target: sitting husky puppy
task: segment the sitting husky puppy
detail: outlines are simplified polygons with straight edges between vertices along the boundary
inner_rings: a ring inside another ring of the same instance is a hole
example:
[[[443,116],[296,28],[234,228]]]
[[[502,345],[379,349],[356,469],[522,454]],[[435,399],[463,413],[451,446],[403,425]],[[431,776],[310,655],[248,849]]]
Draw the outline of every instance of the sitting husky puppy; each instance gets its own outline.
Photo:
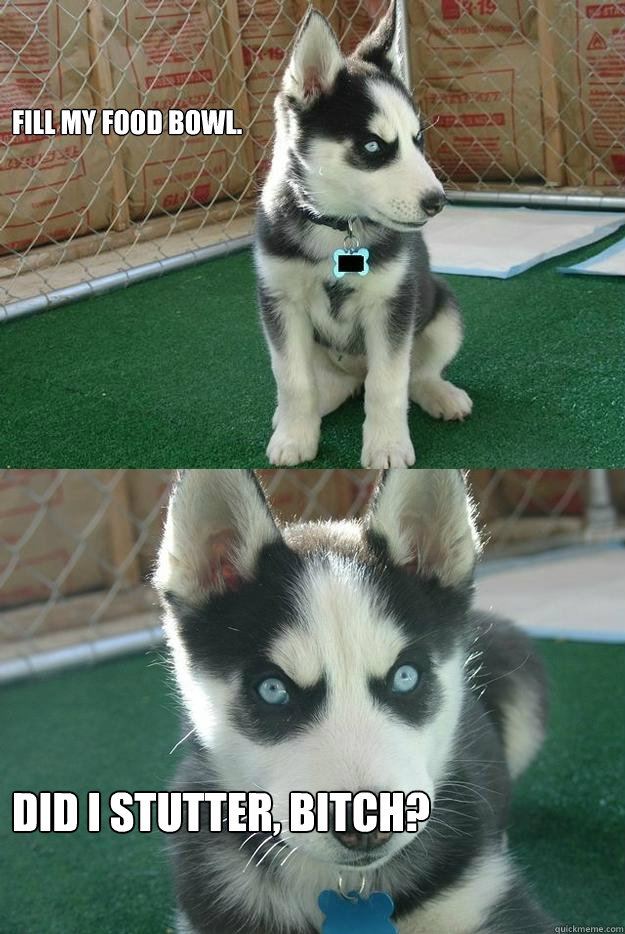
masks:
[[[442,372],[460,348],[463,329],[457,301],[444,283],[431,275],[427,251],[418,229],[446,203],[443,189],[423,156],[423,127],[402,79],[397,55],[396,16],[394,2],[378,28],[347,58],[343,58],[331,27],[320,13],[311,11],[299,31],[275,106],[276,136],[273,159],[259,207],[256,253],[261,315],[277,387],[277,405],[267,457],[275,465],[293,465],[316,457],[321,419],[364,385],[365,418],[361,462],[366,467],[413,465],[415,457],[406,419],[409,397],[435,418],[462,419],[470,414],[473,403],[465,392],[442,378]],[[334,251],[357,244],[369,251],[368,273],[336,276]]]
[[[336,889],[386,893],[394,900],[393,922],[400,934],[543,934],[554,929],[527,893],[509,854],[506,835],[511,784],[532,759],[544,738],[546,691],[543,671],[525,635],[508,622],[471,610],[472,574],[477,545],[470,503],[459,471],[391,470],[382,477],[365,520],[277,526],[254,474],[241,471],[191,471],[183,475],[171,499],[155,580],[165,605],[165,623],[180,692],[190,720],[192,749],[179,772],[175,788],[185,791],[267,791],[273,796],[273,817],[284,825],[280,836],[208,831],[206,819],[200,831],[174,834],[172,850],[180,934],[317,934],[324,924],[318,902],[322,890],[337,900]],[[291,791],[361,791],[426,791],[432,802],[431,817],[410,834],[289,833],[284,822]]]

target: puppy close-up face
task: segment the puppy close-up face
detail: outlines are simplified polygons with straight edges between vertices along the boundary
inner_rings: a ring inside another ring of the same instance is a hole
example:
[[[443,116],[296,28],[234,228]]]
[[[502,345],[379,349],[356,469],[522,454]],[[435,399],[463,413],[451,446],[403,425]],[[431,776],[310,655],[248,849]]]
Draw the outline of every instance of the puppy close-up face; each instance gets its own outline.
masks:
[[[304,22],[296,41],[277,102],[278,123],[284,125],[304,204],[322,215],[367,217],[392,229],[407,230],[422,226],[444,206],[445,195],[424,154],[424,127],[409,90],[404,83],[397,48],[397,29],[395,9],[393,4],[375,32],[363,41],[349,58],[343,57],[332,29],[324,17],[313,11]]]
[[[227,788],[271,793],[275,818],[285,823],[280,842],[299,847],[303,854],[339,866],[378,866],[413,839],[413,834],[288,833],[289,793],[332,791],[423,791],[435,802],[437,785],[443,779],[466,689],[466,612],[470,598],[470,576],[475,550],[474,534],[461,478],[453,472],[392,473],[383,483],[365,521],[278,528],[253,477],[244,473],[199,471],[183,480],[172,503],[156,580],[167,597],[167,626],[179,683],[196,734],[219,762],[219,781]],[[440,496],[447,498],[444,510],[439,509]]]

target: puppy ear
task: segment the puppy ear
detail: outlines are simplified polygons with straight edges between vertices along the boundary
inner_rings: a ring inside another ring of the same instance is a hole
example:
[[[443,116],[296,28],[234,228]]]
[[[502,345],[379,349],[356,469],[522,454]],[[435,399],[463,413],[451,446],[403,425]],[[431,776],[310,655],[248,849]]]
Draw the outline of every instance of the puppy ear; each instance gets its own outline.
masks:
[[[181,474],[170,498],[163,537],[160,548],[154,582],[161,595],[172,594],[190,603],[197,603],[214,593],[222,593],[252,575],[258,555],[263,546],[279,539],[280,535],[259,482],[253,472],[240,470],[188,470]]]
[[[396,0],[391,0],[386,13],[374,31],[364,38],[353,52],[354,56],[366,61],[391,74],[400,80],[404,81],[399,45],[399,21]]]
[[[283,92],[307,107],[322,93],[330,90],[338,72],[344,61],[334,31],[324,16],[315,10],[310,10],[300,27],[295,39],[292,55],[283,79]]]
[[[474,520],[474,509],[461,472],[454,470],[393,469],[385,471],[375,492],[368,516],[369,532],[385,538],[391,560],[426,577],[436,576],[444,586],[454,586],[470,579],[480,547]]]

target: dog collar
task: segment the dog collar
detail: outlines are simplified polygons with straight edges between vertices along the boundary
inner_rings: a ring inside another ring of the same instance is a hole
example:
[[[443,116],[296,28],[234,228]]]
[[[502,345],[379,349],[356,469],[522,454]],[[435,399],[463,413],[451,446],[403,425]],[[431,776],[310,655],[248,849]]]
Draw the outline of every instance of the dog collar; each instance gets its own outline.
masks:
[[[364,223],[377,224],[375,222],[366,217],[357,216],[343,217],[335,217],[317,214],[305,208],[299,208],[304,218],[314,224],[328,227],[346,233],[350,232],[350,227],[356,219]]]

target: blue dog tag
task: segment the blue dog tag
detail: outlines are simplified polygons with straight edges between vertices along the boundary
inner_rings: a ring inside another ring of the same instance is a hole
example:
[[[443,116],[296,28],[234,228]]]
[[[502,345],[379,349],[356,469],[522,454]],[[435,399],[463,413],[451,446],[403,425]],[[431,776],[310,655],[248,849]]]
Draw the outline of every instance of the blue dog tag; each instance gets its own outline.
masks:
[[[337,249],[333,254],[334,263],[333,272],[334,276],[339,279],[348,273],[356,273],[361,276],[367,275],[369,271],[369,267],[368,263],[369,253],[368,249],[364,248],[357,249]]]
[[[398,934],[397,929],[391,918],[394,908],[393,898],[385,892],[374,892],[365,899],[355,892],[351,892],[344,896],[337,891],[325,890],[320,893],[318,904],[325,916],[320,934]]]

